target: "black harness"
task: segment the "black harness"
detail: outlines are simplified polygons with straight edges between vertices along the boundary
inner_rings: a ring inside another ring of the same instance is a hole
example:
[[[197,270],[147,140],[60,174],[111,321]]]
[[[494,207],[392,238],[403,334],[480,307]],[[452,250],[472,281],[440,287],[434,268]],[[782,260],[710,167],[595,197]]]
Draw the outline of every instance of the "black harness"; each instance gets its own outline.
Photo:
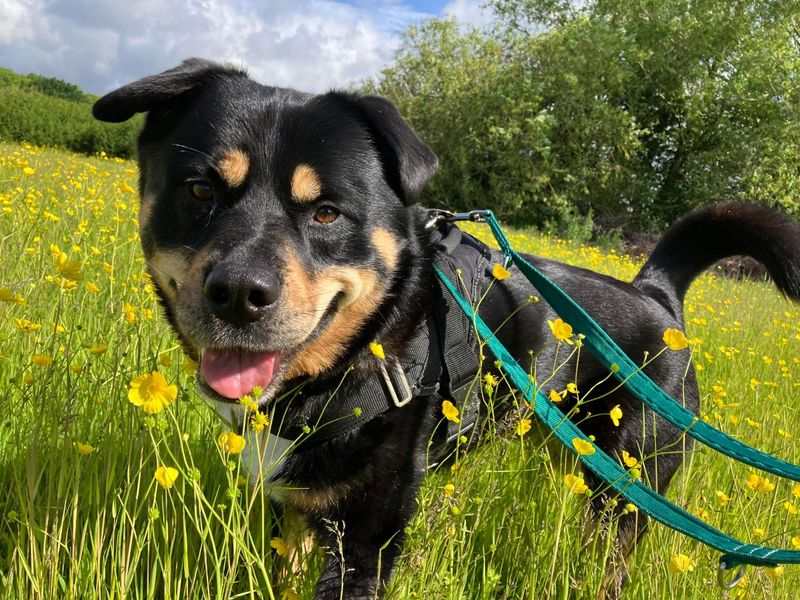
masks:
[[[431,282],[434,305],[427,318],[418,325],[402,357],[387,354],[384,360],[371,355],[358,365],[370,376],[357,378],[345,373],[339,388],[332,392],[328,383],[323,390],[315,391],[313,379],[276,402],[272,420],[271,433],[286,439],[298,440],[299,447],[307,448],[349,433],[387,411],[401,409],[414,398],[431,396],[449,400],[459,409],[459,423],[448,421],[446,435],[437,436],[429,452],[430,462],[436,462],[445,454],[456,438],[472,430],[478,421],[480,412],[479,383],[475,381],[479,368],[476,336],[472,325],[439,279],[435,276]],[[434,263],[458,288],[464,296],[474,302],[479,298],[483,281],[489,272],[491,252],[488,247],[446,221],[438,225],[431,233],[431,241],[435,248]],[[315,407],[317,414],[303,412],[303,407]]]

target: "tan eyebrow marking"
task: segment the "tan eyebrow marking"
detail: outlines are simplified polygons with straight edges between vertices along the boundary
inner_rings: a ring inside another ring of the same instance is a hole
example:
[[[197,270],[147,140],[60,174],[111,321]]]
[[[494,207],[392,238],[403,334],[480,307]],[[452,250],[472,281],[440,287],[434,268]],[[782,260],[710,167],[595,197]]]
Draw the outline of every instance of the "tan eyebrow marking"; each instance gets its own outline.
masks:
[[[291,195],[296,201],[303,202],[310,202],[319,198],[322,188],[321,182],[318,174],[312,167],[306,164],[299,164],[295,169],[291,181]]]
[[[220,175],[227,185],[233,188],[240,186],[246,179],[249,170],[250,162],[249,157],[242,149],[231,149],[225,151],[217,162],[217,169]]]

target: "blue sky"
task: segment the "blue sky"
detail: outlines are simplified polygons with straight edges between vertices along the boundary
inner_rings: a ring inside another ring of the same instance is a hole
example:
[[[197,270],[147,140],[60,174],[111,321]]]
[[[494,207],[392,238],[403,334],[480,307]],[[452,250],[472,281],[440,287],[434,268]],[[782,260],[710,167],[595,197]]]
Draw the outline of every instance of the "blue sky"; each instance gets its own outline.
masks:
[[[170,68],[191,55],[244,65],[255,78],[265,83],[322,92],[376,74],[393,59],[403,28],[429,17],[450,16],[465,24],[485,25],[489,13],[481,8],[482,0],[45,0],[0,0],[0,65],[23,73],[35,72],[76,83],[89,92],[100,94],[137,78]]]

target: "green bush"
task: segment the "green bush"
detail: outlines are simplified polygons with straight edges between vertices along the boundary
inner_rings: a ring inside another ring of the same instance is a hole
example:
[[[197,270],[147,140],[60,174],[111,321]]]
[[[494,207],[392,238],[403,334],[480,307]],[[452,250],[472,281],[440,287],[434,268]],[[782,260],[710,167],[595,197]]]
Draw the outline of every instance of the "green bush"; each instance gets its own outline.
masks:
[[[59,147],[87,154],[105,152],[110,155],[129,158],[135,155],[135,139],[142,122],[140,116],[122,124],[101,123],[92,117],[91,110],[93,98],[83,93],[78,87],[60,80],[36,75],[23,76],[6,69],[0,69],[0,140],[20,142],[25,141],[36,145]]]

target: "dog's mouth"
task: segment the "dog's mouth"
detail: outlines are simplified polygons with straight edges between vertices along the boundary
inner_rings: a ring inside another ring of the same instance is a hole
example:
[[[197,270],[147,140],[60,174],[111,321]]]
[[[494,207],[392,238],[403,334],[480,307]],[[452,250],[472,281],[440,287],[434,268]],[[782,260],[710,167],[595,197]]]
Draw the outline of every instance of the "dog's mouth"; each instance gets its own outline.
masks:
[[[281,358],[277,352],[257,352],[239,348],[231,349],[220,349],[206,348],[202,354],[200,365],[200,371],[208,387],[221,397],[230,400],[236,400],[250,393],[256,388],[266,390],[273,381],[281,366]]]

